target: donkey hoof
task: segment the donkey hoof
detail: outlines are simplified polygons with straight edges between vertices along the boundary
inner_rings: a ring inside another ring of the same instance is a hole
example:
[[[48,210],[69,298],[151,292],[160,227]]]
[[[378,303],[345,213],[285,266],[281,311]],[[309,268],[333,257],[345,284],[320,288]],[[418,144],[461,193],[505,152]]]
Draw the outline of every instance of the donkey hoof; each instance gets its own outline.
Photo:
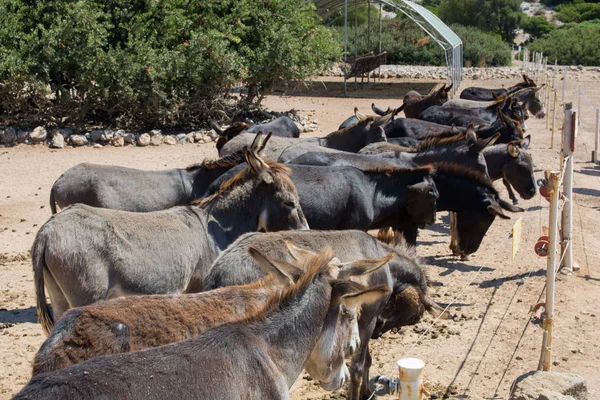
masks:
[[[462,254],[461,257],[461,261],[468,261],[470,260],[470,256],[468,255]]]
[[[514,205],[516,205],[520,202],[516,199],[515,199],[512,201]]]

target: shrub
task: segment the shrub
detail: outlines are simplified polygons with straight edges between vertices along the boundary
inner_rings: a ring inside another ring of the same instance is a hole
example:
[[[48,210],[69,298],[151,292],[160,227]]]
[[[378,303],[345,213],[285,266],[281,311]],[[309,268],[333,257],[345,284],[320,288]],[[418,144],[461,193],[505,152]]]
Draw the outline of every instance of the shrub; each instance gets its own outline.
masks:
[[[600,19],[600,4],[596,3],[583,3],[567,4],[566,3],[559,5],[556,9],[557,13],[556,17],[563,22],[567,23],[574,22],[581,22],[589,20]]]
[[[547,56],[549,60],[557,60],[560,65],[580,65],[592,66],[600,64],[600,46],[597,45],[600,41],[600,20],[583,22],[579,24],[567,24],[562,27],[556,29],[540,39],[534,41],[529,47],[530,51],[543,52]]]
[[[387,64],[426,65],[444,65],[445,57],[442,48],[434,41],[429,39],[426,33],[411,20],[404,18],[396,18],[383,21],[382,38],[382,50],[388,51]],[[463,53],[465,62],[469,62],[473,65],[492,66],[510,65],[510,47],[495,35],[483,32],[477,28],[458,25],[451,25],[452,30],[463,40]],[[378,33],[374,29],[371,33],[371,48],[368,48],[367,31],[367,26],[359,26],[357,31],[358,55],[364,55],[371,51],[378,52]],[[354,51],[354,28],[348,28],[349,50]],[[343,28],[338,28],[338,37],[343,41]],[[353,57],[353,52],[348,56]]]
[[[528,33],[534,38],[538,38],[550,32],[555,28],[553,24],[547,21],[545,17],[527,17],[522,20],[521,26],[524,31]]]
[[[318,72],[340,57],[339,47],[330,30],[322,26],[312,4],[299,0],[277,0],[266,2],[224,0],[190,1],[167,0],[159,2],[148,0],[56,0],[39,2],[27,0],[0,0],[0,83],[0,112],[4,119],[32,117],[43,120],[68,117],[74,122],[99,121],[127,126],[192,124],[200,121],[215,110],[223,94],[237,82],[245,83],[249,89],[245,104],[261,100],[261,95],[279,81],[302,79]]]

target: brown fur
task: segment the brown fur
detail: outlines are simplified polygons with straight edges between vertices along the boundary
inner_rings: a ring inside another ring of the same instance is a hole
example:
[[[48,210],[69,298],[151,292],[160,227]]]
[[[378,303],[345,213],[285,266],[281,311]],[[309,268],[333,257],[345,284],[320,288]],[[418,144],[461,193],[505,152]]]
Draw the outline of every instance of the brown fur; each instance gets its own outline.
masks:
[[[430,175],[436,172],[436,168],[432,165],[427,165],[421,166],[414,168],[409,168],[399,167],[392,165],[378,165],[380,166],[370,167],[364,170],[364,172],[378,173],[382,173],[388,176],[405,173],[410,173],[421,172]]]
[[[220,185],[219,191],[209,196],[195,200],[191,203],[202,208],[207,206],[227,192],[232,190],[236,187],[241,185],[247,181],[254,173],[254,169],[247,167]],[[291,173],[290,168],[282,164],[269,160],[262,160],[269,166],[269,170],[271,174],[286,182],[288,186],[295,192],[295,187],[289,177]]]
[[[466,139],[464,133],[452,133],[452,135],[437,135],[428,137],[420,141],[418,151],[422,151],[451,146],[462,142]]]
[[[283,290],[270,296],[263,308],[256,313],[247,317],[245,322],[251,322],[263,320],[276,309],[283,307],[290,302],[293,302],[298,294],[304,292],[317,276],[327,273],[333,268],[330,262],[335,255],[333,251],[330,247],[326,247],[319,253],[312,257],[305,259],[301,268],[305,272],[294,284],[289,286]]]
[[[192,164],[184,169],[189,170],[203,169],[208,170],[226,167],[230,167],[231,168],[243,162],[242,158],[238,155],[229,155],[214,160],[210,159],[204,159],[201,163],[197,164]]]
[[[376,116],[368,116],[366,117],[361,119],[355,124],[351,126],[332,132],[324,137],[326,137],[326,138],[340,135],[352,129],[358,125],[365,122],[372,122],[378,117]]]
[[[279,289],[273,286],[273,279],[269,276],[246,285],[226,287],[207,292],[185,295],[155,295],[124,297],[72,310],[65,316],[81,313],[73,322],[73,327],[47,351],[42,348],[35,357],[33,367],[33,375],[56,370],[102,355],[142,350],[188,339],[199,334],[212,327],[241,319],[250,314],[255,314],[263,309],[268,293],[278,293]],[[124,324],[130,329],[126,345],[123,349],[114,331],[116,324]],[[55,340],[51,336],[48,340]]]

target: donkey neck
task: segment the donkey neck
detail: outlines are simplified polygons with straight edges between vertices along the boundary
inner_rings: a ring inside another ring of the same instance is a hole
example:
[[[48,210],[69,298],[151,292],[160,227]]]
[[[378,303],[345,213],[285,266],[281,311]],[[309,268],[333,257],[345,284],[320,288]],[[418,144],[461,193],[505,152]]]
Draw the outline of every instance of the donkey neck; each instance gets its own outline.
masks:
[[[485,158],[488,169],[488,173],[491,180],[494,181],[503,177],[503,171],[506,166],[513,158],[508,154],[507,150],[508,144],[498,144],[484,149],[483,154]]]
[[[366,145],[366,137],[369,133],[368,125],[368,121],[366,122],[361,122],[353,127],[331,133],[323,138],[319,138],[319,144],[324,147],[356,153],[357,152]]]
[[[471,209],[473,205],[481,196],[482,190],[486,190],[481,183],[469,178],[457,176],[438,171],[434,176],[434,181],[439,193],[439,197],[436,204],[438,211],[449,211],[458,212]]]
[[[371,223],[374,224],[380,221],[398,213],[404,205],[407,187],[412,184],[418,183],[413,174],[407,171],[404,175],[396,176],[388,176],[384,173],[375,174],[369,177],[369,182],[371,186],[372,194],[373,214]]]
[[[267,345],[270,358],[285,378],[289,389],[300,374],[322,331],[331,298],[331,286],[325,282],[312,283],[303,293],[296,295],[292,301],[288,301],[285,305],[275,308],[264,320],[254,322],[249,326],[250,330],[263,340]]]
[[[192,199],[200,198],[204,195],[210,184],[232,168],[232,166],[227,166],[212,168],[205,168],[201,166],[192,170],[186,170],[184,175],[188,181],[190,186]]]

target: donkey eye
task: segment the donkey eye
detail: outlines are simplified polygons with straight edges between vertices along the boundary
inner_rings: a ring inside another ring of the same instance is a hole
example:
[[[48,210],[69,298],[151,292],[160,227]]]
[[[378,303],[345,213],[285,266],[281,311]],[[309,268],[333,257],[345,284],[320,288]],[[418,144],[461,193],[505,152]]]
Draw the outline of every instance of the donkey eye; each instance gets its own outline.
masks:
[[[288,208],[292,209],[295,208],[295,203],[292,201],[288,201],[283,204]]]

